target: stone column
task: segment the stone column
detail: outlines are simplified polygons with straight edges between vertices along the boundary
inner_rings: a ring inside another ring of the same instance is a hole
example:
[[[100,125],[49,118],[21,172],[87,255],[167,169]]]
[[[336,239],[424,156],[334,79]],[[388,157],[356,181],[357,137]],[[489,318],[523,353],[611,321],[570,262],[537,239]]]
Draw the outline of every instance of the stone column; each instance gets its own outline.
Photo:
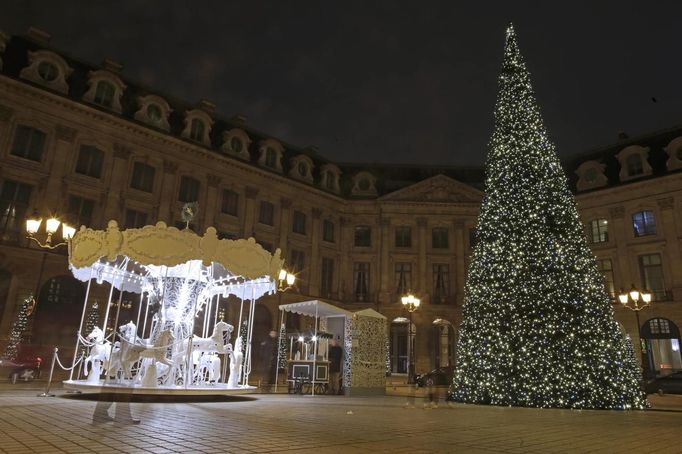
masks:
[[[254,187],[246,186],[245,191],[245,205],[243,219],[243,236],[247,238],[255,236],[254,229],[258,207],[256,201],[259,191],[259,189]]]
[[[454,260],[455,264],[455,268],[453,271],[454,279],[451,278],[451,285],[455,285],[451,290],[451,294],[450,298],[454,300],[456,304],[461,306],[463,302],[465,279],[465,267],[466,269],[465,258],[466,253],[465,236],[466,229],[464,220],[457,219],[453,222],[454,228],[454,234],[455,246],[454,250],[455,256]]]
[[[309,271],[309,292],[313,295],[320,295],[321,267],[320,249],[321,233],[321,220],[322,210],[318,208],[313,208],[312,211],[311,236],[311,247],[310,262],[308,267]]]
[[[391,218],[380,218],[380,250],[379,252],[380,256],[379,279],[380,284],[379,291],[378,300],[380,304],[391,304],[391,280],[390,253],[392,244],[391,241]]]
[[[176,176],[178,168],[178,164],[168,160],[163,160],[163,172],[161,189],[159,203],[158,216],[158,220],[164,222],[168,225],[174,225],[174,221],[173,217],[174,213],[174,208],[177,204],[176,183]]]
[[[416,219],[418,228],[417,238],[418,244],[417,283],[417,291],[424,295],[428,289],[427,282],[427,261],[426,257],[427,247],[427,228],[428,220],[424,217],[419,217]]]
[[[43,215],[56,212],[63,215],[68,208],[68,193],[65,189],[63,181],[69,166],[72,161],[69,157],[69,155],[73,149],[77,134],[77,130],[61,125],[57,125],[56,130],[56,137],[49,176],[43,182],[38,189],[39,197],[35,198],[36,202],[36,209]],[[77,229],[81,226],[73,226]]]
[[[209,174],[207,177],[207,189],[205,199],[205,205],[203,211],[204,212],[203,221],[204,230],[210,226],[215,226],[215,217],[220,198],[219,189],[221,177],[217,175]],[[201,206],[200,211],[201,213]]]
[[[114,157],[112,165],[112,169],[109,182],[109,186],[104,203],[104,210],[102,224],[105,225],[109,220],[113,219],[117,221],[120,227],[125,223],[122,214],[126,200],[123,196],[122,190],[127,187],[127,164],[133,151],[130,148],[121,144],[114,143]]]
[[[665,283],[667,288],[672,290],[673,295],[668,295],[668,299],[679,301],[682,297],[682,255],[680,249],[680,243],[677,237],[677,232],[674,214],[674,197],[666,197],[668,198],[658,199],[657,202],[662,220],[663,231],[666,241],[665,253],[668,263],[664,265],[666,271],[670,271],[670,276]]]
[[[338,287],[339,291],[339,300],[345,302],[351,301],[352,292],[353,266],[352,259],[350,256],[352,241],[348,232],[352,226],[349,218],[341,217],[339,220],[339,233],[338,238],[340,250],[340,261],[338,269],[339,281]]]
[[[630,264],[630,256],[628,252],[627,242],[632,235],[632,224],[624,221],[624,217],[625,211],[623,206],[617,206],[609,208],[610,221],[609,234],[613,236],[612,240],[617,252],[613,258],[615,267],[614,274],[614,283],[615,291],[618,292],[621,286],[625,289],[629,288],[630,284],[635,282],[636,270],[632,270]]]
[[[285,259],[289,259],[290,255],[288,245],[288,240],[289,232],[291,229],[291,219],[292,217],[291,212],[292,200],[288,198],[282,197],[280,201],[280,216],[279,237],[277,243],[282,251]]]

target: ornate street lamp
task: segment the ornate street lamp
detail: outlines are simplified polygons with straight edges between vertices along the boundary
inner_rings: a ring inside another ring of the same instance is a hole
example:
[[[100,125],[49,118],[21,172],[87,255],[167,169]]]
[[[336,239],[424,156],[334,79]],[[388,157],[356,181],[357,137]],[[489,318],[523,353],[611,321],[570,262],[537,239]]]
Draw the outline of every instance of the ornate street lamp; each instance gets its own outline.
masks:
[[[284,292],[290,289],[294,286],[296,278],[294,274],[288,272],[284,269],[281,269],[278,276],[278,292]]]
[[[618,298],[623,307],[627,308],[634,312],[636,316],[638,334],[640,345],[642,369],[645,377],[649,376],[648,369],[648,361],[645,344],[642,338],[641,324],[640,321],[639,312],[649,306],[652,300],[652,293],[648,290],[638,290],[633,284],[628,292],[626,292],[621,288]]]
[[[406,295],[401,297],[401,302],[404,308],[408,311],[409,315],[408,343],[409,351],[408,374],[407,384],[413,384],[415,379],[415,368],[414,351],[412,315],[418,308],[421,302],[419,298],[415,297],[412,293]]]
[[[281,269],[278,275],[278,308],[281,304],[282,293],[287,291],[294,287],[296,279],[295,274],[291,273],[284,269]],[[280,326],[278,341],[277,342],[277,361],[275,373],[275,392],[277,392],[280,364],[279,354],[281,345],[283,341],[282,336],[282,330]],[[284,318],[284,312],[282,312],[282,317],[281,324],[284,324],[283,316]],[[303,343],[303,337],[299,337],[299,341]]]
[[[52,250],[58,247],[68,245],[68,243],[75,233],[76,229],[62,222],[57,217],[51,217],[46,220],[45,226],[46,238],[44,242],[41,242],[36,236],[42,223],[42,218],[39,217],[37,212],[34,212],[31,218],[26,219],[26,226],[27,238],[35,242],[39,247]],[[58,231],[60,224],[62,228],[62,237],[64,241],[57,244],[52,244],[53,236]]]

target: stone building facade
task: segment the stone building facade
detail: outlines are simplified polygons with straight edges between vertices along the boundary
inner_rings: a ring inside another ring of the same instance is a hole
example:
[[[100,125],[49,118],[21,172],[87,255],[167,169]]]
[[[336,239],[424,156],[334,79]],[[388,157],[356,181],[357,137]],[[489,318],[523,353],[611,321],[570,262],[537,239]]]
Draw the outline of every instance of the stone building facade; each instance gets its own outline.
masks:
[[[209,101],[189,104],[138,85],[122,77],[120,64],[106,59],[99,67],[76,61],[50,46],[48,34],[32,28],[25,37],[0,35],[0,341],[6,340],[17,307],[30,294],[38,294],[32,343],[45,346],[71,341],[81,312],[82,288],[70,278],[64,248],[46,251],[36,247],[23,237],[24,220],[35,210],[44,217],[51,213],[72,224],[103,228],[111,218],[128,228],[162,221],[184,229],[180,214],[182,203],[198,201],[200,209],[190,228],[200,233],[212,225],[226,238],[253,236],[266,249],[280,248],[289,268],[297,272],[298,284],[292,291],[259,300],[255,314],[256,342],[279,325],[278,303],[319,299],[353,310],[373,308],[392,320],[390,336],[392,373],[406,373],[409,352],[408,319],[399,297],[410,290],[422,299],[422,305],[413,315],[413,338],[417,372],[453,363],[456,328],[460,322],[466,268],[482,194],[483,169],[353,164],[344,166],[324,158],[314,149],[294,146],[250,127],[242,116],[221,117]],[[597,219],[594,251],[615,288],[648,279],[646,286],[656,284],[657,301],[642,313],[643,324],[655,318],[659,337],[650,341],[674,355],[674,332],[666,342],[659,336],[664,319],[670,331],[682,323],[682,260],[680,256],[682,176],[677,167],[682,129],[637,140],[629,140],[570,164],[580,209],[589,228]],[[617,316],[634,338],[638,338],[632,313],[617,307]],[[635,165],[633,155],[641,156],[641,175],[611,175],[623,166]],[[630,219],[644,211],[636,220],[645,234],[633,233]],[[657,157],[673,147],[670,166]],[[305,328],[304,320],[288,320],[292,329]],[[228,321],[236,307],[225,302]],[[661,149],[660,140],[671,140]]]

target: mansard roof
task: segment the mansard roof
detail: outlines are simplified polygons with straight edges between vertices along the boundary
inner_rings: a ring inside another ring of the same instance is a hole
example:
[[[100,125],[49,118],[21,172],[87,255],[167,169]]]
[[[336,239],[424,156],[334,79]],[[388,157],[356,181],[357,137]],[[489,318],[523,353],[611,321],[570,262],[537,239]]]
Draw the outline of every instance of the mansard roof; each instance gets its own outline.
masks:
[[[631,137],[624,137],[616,142],[609,145],[595,148],[583,154],[564,160],[564,166],[572,189],[575,193],[578,179],[576,172],[580,165],[588,161],[595,161],[605,166],[604,174],[608,179],[608,185],[590,190],[601,190],[605,188],[617,186],[654,178],[681,171],[682,169],[669,169],[667,165],[669,157],[667,147],[673,140],[682,136],[682,125]],[[634,146],[648,148],[648,162],[652,169],[652,173],[636,179],[621,181],[620,175],[621,165],[616,157],[622,150]],[[589,190],[579,192],[584,193]]]

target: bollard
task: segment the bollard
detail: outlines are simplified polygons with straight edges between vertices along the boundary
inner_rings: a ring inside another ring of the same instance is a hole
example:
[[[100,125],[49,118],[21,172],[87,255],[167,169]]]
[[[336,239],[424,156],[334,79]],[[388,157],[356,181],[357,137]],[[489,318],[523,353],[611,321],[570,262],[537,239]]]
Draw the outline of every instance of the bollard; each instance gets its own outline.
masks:
[[[51,382],[52,380],[55,363],[57,356],[58,348],[56,347],[55,346],[54,350],[50,371],[48,379],[45,390],[44,392],[37,395],[39,397],[53,397],[56,395],[50,393]]]

